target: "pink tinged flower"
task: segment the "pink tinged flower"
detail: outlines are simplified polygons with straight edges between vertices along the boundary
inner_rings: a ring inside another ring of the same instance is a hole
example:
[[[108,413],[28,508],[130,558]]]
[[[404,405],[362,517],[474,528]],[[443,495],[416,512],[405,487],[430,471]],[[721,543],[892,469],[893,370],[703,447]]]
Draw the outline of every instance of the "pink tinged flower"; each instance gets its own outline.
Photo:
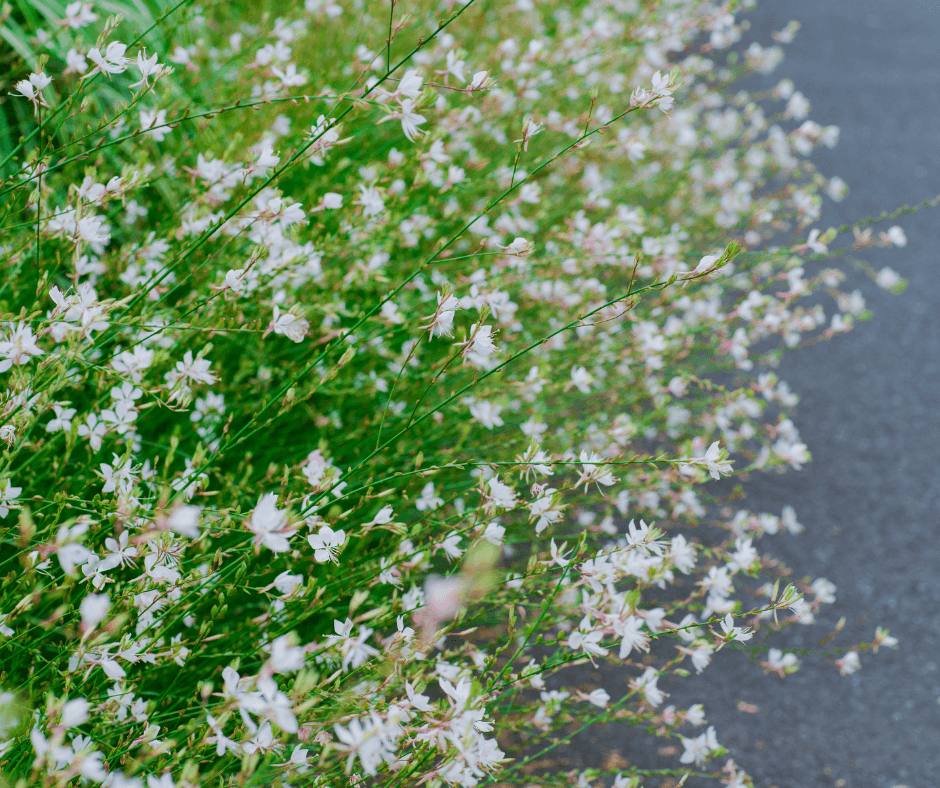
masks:
[[[413,616],[415,623],[423,627],[427,631],[436,631],[439,625],[457,615],[463,604],[466,586],[466,581],[460,577],[441,577],[434,574],[426,578],[424,585],[425,605],[415,612]]]
[[[288,538],[295,532],[289,526],[285,513],[277,509],[276,505],[278,496],[272,492],[262,496],[252,514],[247,528],[255,534],[254,544],[262,544],[276,553],[285,552],[290,548]]]
[[[346,535],[344,530],[335,531],[327,525],[322,526],[317,534],[312,534],[307,537],[308,542],[315,552],[314,556],[315,560],[319,562],[336,561],[336,555],[345,542]]]
[[[302,342],[309,328],[309,321],[287,312],[281,313],[278,305],[274,305],[273,310],[273,319],[268,329],[276,334],[285,336],[296,343]]]
[[[103,55],[98,47],[92,48],[88,54],[88,59],[92,61],[96,67],[91,73],[93,74],[99,71],[108,74],[114,74],[123,73],[128,66],[130,59],[124,56],[126,49],[126,45],[118,42],[110,42]]]
[[[541,124],[535,123],[532,119],[526,118],[523,124],[523,138],[514,141],[521,142],[523,146],[523,151],[527,151],[530,140],[536,135],[543,131],[545,129]]]

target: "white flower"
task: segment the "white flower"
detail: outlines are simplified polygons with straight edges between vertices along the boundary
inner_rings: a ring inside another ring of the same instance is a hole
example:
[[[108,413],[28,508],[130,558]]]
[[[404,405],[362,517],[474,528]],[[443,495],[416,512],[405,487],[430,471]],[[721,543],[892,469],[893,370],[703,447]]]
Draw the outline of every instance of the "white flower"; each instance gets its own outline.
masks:
[[[904,247],[907,243],[907,238],[903,230],[900,226],[896,225],[890,228],[885,235],[886,238],[897,247]]]
[[[467,88],[473,90],[480,90],[487,89],[493,85],[493,81],[489,78],[489,71],[479,71],[474,73],[473,77]]]
[[[814,253],[821,254],[825,254],[829,251],[827,245],[817,240],[820,235],[820,231],[817,229],[812,229],[807,240],[807,245]]]
[[[270,650],[271,656],[269,662],[275,673],[287,673],[299,670],[304,666],[304,650],[297,646],[291,646],[286,635],[277,638],[271,643]]]
[[[589,394],[591,390],[590,385],[593,379],[584,366],[574,366],[571,371],[571,383],[568,385],[572,385],[579,389],[582,393]]]
[[[496,348],[493,338],[493,327],[489,325],[482,325],[477,327],[473,335],[466,345],[465,354],[470,353],[474,353],[483,357],[487,357],[496,352]]]
[[[342,207],[343,197],[341,194],[333,192],[326,192],[323,197],[322,204],[324,208],[332,210],[338,209]]]
[[[152,73],[158,78],[164,74],[164,67],[158,63],[158,55],[154,54],[149,59],[144,56],[145,49],[138,52],[137,61],[137,67],[141,73],[141,80],[129,86],[132,88],[142,85],[149,88],[148,78]]]
[[[67,729],[80,725],[88,721],[89,715],[89,702],[83,698],[76,698],[66,703],[63,708],[60,723]]]
[[[59,21],[62,25],[67,26],[73,29],[79,29],[92,23],[98,20],[98,16],[91,10],[91,4],[80,0],[67,4],[65,11],[65,18]]]
[[[400,80],[396,94],[400,96],[404,96],[412,99],[416,99],[420,93],[423,83],[423,78],[416,69],[407,69]]]
[[[309,322],[305,319],[296,316],[290,313],[281,313],[278,306],[274,304],[273,311],[273,319],[268,329],[277,334],[286,336],[296,343],[302,342],[309,328]]]
[[[876,279],[878,286],[886,290],[891,290],[901,283],[902,279],[898,273],[889,267],[885,267],[878,272]]]
[[[590,703],[601,708],[605,708],[609,702],[610,697],[606,690],[600,688],[592,691],[586,698]]]
[[[263,544],[275,553],[286,552],[290,547],[288,539],[295,531],[290,529],[285,513],[276,508],[278,494],[268,493],[261,497],[258,504],[252,513],[248,526],[249,530],[256,534],[253,544]]]
[[[348,728],[334,723],[334,730],[341,744],[333,744],[336,748],[349,753],[346,767],[347,771],[351,768],[353,760],[358,756],[366,775],[371,776],[377,775],[377,767],[384,761],[391,761],[394,757],[388,739],[382,735],[382,730],[376,726],[377,717],[356,719],[350,721]]]
[[[709,726],[707,732],[693,739],[683,737],[682,741],[685,751],[680,759],[680,763],[695,763],[699,766],[703,766],[705,761],[709,758],[709,753],[719,748],[714,728],[713,726]]]
[[[499,415],[503,406],[495,405],[487,401],[481,401],[470,404],[470,412],[473,417],[488,429],[504,425],[504,421]]]
[[[432,510],[437,508],[443,504],[443,500],[436,495],[435,490],[435,486],[433,482],[428,482],[423,488],[421,496],[416,502],[416,506],[419,511]]]
[[[494,476],[487,481],[488,490],[487,497],[487,508],[492,508],[513,509],[517,504],[515,493],[513,488],[500,481],[497,476]]]
[[[421,328],[430,329],[431,337],[440,336],[452,336],[451,332],[453,328],[454,314],[457,309],[461,308],[461,304],[460,300],[451,294],[445,297],[442,293],[438,293],[438,306],[434,315],[428,318],[431,322]]]
[[[140,118],[141,127],[145,132],[147,136],[151,137],[161,143],[172,129],[167,123],[166,118],[166,110],[160,109],[158,110],[141,110],[139,114]]]
[[[82,601],[80,608],[82,623],[83,628],[87,631],[92,630],[104,619],[110,606],[110,597],[106,594],[91,594]]]
[[[735,627],[733,624],[733,618],[729,612],[720,624],[726,641],[734,641],[745,642],[751,639],[753,635],[748,628]]]
[[[124,56],[126,49],[126,45],[118,42],[112,42],[107,45],[104,55],[97,47],[92,48],[88,54],[88,59],[95,63],[96,67],[90,74],[100,71],[106,74],[114,74],[123,73],[126,69],[131,59]]]
[[[568,644],[571,649],[576,650],[582,650],[589,655],[606,656],[609,651],[598,644],[603,636],[603,631],[591,629],[591,623],[586,616],[581,622],[578,629],[573,631],[569,637]]]
[[[341,530],[335,531],[327,525],[320,527],[319,533],[308,535],[307,540],[310,545],[315,551],[315,560],[319,562],[336,561],[336,555],[340,547],[344,544],[346,536],[345,531]]]
[[[414,103],[411,99],[407,98],[401,101],[400,112],[395,114],[400,116],[403,131],[406,137],[412,142],[424,132],[418,127],[426,121],[426,117],[418,113],[413,110]]]
[[[615,634],[622,638],[619,654],[619,659],[625,659],[634,648],[649,652],[649,638],[641,632],[644,622],[641,618],[631,615],[624,621],[615,618],[614,625]]]
[[[856,651],[848,651],[842,659],[835,660],[835,664],[839,667],[841,675],[849,675],[857,671],[861,668],[860,659]]]
[[[67,67],[63,73],[85,73],[88,69],[88,64],[84,55],[80,53],[73,47],[68,50],[65,58]]]
[[[647,702],[655,707],[661,704],[664,698],[664,693],[657,687],[658,677],[654,668],[648,667],[641,676],[630,682],[634,689],[642,691]]]
[[[192,539],[199,539],[198,523],[199,524],[200,507],[193,505],[181,505],[175,509],[167,520],[167,524],[170,529],[179,534]]]
[[[6,479],[0,487],[0,517],[6,517],[10,512],[10,508],[8,504],[13,504],[14,508],[18,507],[18,504],[14,503],[23,491],[23,487],[15,487],[11,484],[9,479]]]

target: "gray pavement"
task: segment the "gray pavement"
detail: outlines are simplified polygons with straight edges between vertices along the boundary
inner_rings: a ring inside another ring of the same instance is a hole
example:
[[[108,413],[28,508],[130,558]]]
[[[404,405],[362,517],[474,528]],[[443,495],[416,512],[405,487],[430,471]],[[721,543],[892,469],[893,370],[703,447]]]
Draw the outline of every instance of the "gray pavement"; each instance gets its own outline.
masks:
[[[940,401],[940,209],[930,208],[877,226],[876,231],[901,223],[910,242],[904,249],[864,250],[856,255],[878,268],[889,264],[911,283],[900,297],[884,293],[852,267],[847,285],[861,289],[874,315],[847,334],[789,354],[776,372],[802,397],[793,419],[814,458],[802,471],[751,476],[744,484],[748,509],[778,513],[789,502],[807,529],[801,535],[765,537],[758,545],[793,568],[796,576],[825,577],[837,585],[836,604],[825,607],[815,626],[791,628],[765,644],[813,649],[841,616],[847,623],[833,644],[844,647],[874,637],[876,625],[887,626],[900,641],[900,649],[861,654],[862,670],[845,678],[821,657],[804,656],[801,671],[784,679],[764,675],[745,653],[722,651],[699,679],[661,687],[674,694],[666,702],[680,706],[700,701],[729,754],[754,777],[755,788],[936,788],[940,783]],[[841,140],[835,150],[824,149],[812,158],[823,175],[840,175],[853,190],[841,204],[826,200],[819,229],[836,226],[940,194],[940,2],[936,0],[786,0],[759,0],[744,40],[772,44],[770,33],[795,18],[803,25],[780,67],[771,76],[752,79],[744,86],[768,88],[786,76],[812,101],[811,119],[841,127]],[[647,766],[676,768],[679,759],[655,754],[661,740],[645,751],[635,730],[612,725],[581,737],[575,752],[582,765],[599,765],[614,751]],[[738,710],[740,700],[758,707],[757,714]]]

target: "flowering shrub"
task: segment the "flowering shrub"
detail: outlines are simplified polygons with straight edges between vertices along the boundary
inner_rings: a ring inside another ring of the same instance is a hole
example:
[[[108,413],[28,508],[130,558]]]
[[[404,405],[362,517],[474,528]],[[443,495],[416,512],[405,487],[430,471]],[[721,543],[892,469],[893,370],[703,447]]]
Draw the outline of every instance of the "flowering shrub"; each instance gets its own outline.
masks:
[[[861,294],[840,292],[841,271],[817,263],[852,228],[853,248],[906,243],[898,225],[875,237],[869,223],[820,231],[822,193],[840,200],[846,184],[820,176],[804,158],[818,145],[835,145],[839,130],[807,121],[808,101],[786,81],[762,98],[730,90],[743,72],[774,70],[782,49],[751,44],[742,60],[722,53],[740,38],[733,2],[602,0],[580,3],[377,3],[307,0],[274,19],[177,2],[159,20],[168,41],[150,45],[81,1],[69,4],[55,29],[31,32],[43,56],[9,84],[4,105],[30,109],[2,164],[1,515],[2,519],[0,769],[14,785],[198,786],[484,785],[525,781],[522,766],[593,722],[620,719],[683,745],[673,776],[692,774],[750,786],[735,763],[707,765],[724,752],[701,707],[666,707],[660,677],[702,672],[721,648],[812,616],[836,597],[829,581],[781,586],[784,571],[757,550],[763,535],[801,530],[795,510],[713,516],[704,483],[741,470],[800,467],[810,456],[787,412],[798,398],[771,370],[784,351],[846,331],[867,314]],[[549,676],[586,662],[615,661],[631,678],[628,691],[546,689]],[[578,784],[634,786],[654,773],[635,767],[584,772]],[[844,674],[859,669],[858,651],[897,643],[883,630],[834,662]],[[799,668],[796,656],[771,648],[760,665],[781,677]],[[903,290],[904,282],[890,268],[873,275],[884,289]],[[824,286],[839,311],[804,301]],[[797,242],[766,250],[765,245],[790,229]],[[569,776],[547,773],[539,785],[569,784]]]

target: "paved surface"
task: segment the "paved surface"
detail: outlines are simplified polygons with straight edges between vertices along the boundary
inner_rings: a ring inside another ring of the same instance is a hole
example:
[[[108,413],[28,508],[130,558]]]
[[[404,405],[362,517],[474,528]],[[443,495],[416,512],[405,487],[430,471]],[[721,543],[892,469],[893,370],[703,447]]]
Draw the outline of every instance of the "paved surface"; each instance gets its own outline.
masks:
[[[862,289],[874,317],[848,334],[789,355],[777,371],[801,397],[794,419],[814,458],[802,471],[752,476],[744,486],[751,510],[779,513],[786,503],[793,504],[806,530],[802,535],[764,537],[759,548],[783,560],[800,576],[825,577],[837,585],[837,603],[826,607],[816,626],[793,628],[769,643],[813,649],[842,615],[848,622],[834,643],[844,647],[874,637],[876,625],[888,626],[901,648],[863,654],[861,671],[845,678],[821,657],[804,657],[801,670],[783,680],[766,675],[742,653],[722,651],[699,679],[664,687],[679,708],[699,700],[731,756],[754,777],[755,788],[934,788],[940,785],[940,433],[940,209],[928,208],[875,229],[901,223],[910,241],[905,249],[866,250],[858,254],[877,269],[888,264],[911,282],[901,297],[883,293],[865,276],[851,269],[849,283]],[[842,127],[839,146],[813,156],[823,175],[840,175],[853,190],[841,205],[826,200],[820,229],[873,215],[940,194],[940,0],[759,0],[759,7],[745,16],[754,25],[744,39],[771,44],[770,33],[795,18],[803,24],[776,73],[747,83],[767,88],[786,76],[812,101],[811,119]],[[648,766],[675,767],[678,759],[638,750],[636,731],[611,725],[581,738],[577,754],[584,765],[599,765],[613,749]],[[739,700],[759,707],[755,714],[738,711]]]

